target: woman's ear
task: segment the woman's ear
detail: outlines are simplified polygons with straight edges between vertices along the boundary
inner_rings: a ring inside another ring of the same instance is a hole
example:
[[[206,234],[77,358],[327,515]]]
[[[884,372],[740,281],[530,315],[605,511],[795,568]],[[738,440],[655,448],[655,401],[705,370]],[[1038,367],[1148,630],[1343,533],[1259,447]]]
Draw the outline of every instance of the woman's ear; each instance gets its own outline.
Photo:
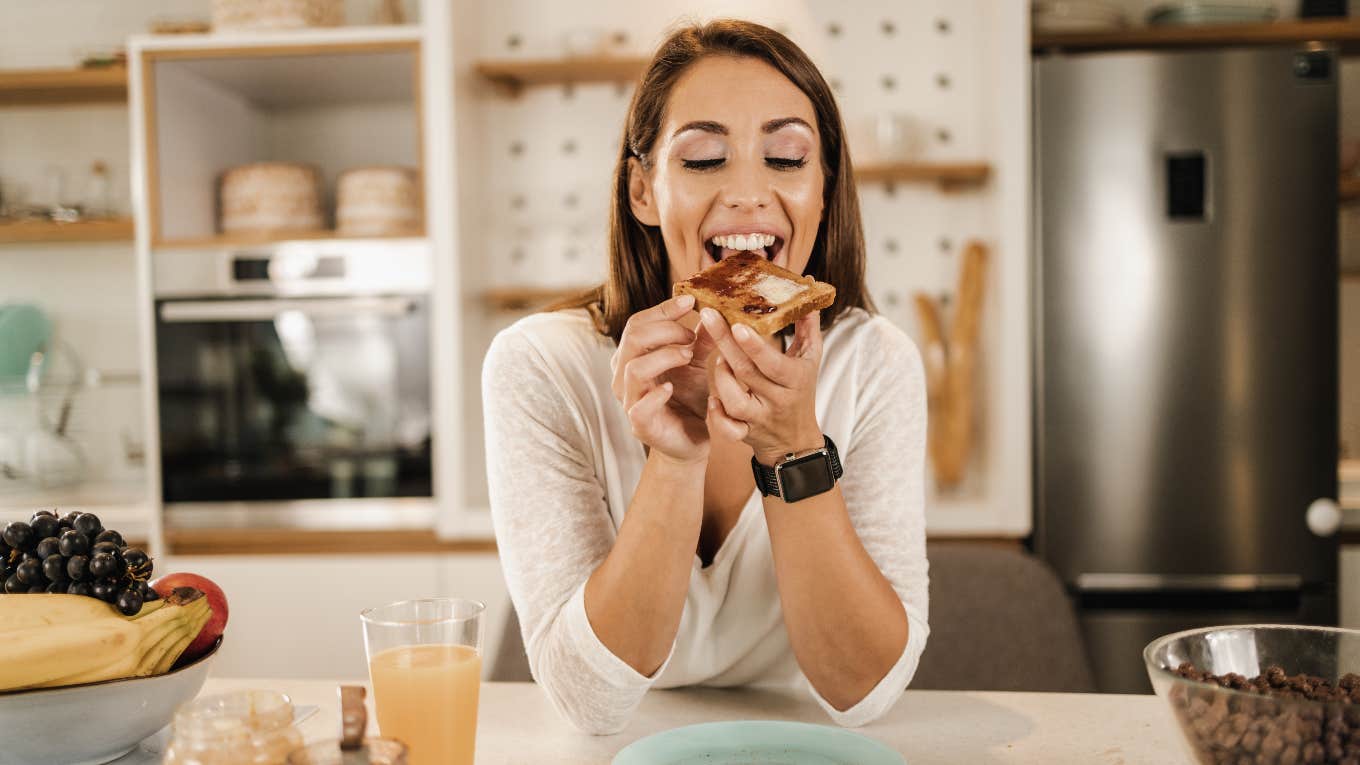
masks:
[[[628,160],[628,189],[630,208],[635,218],[644,225],[651,226],[659,226],[660,221],[649,175],[638,158],[631,156]]]

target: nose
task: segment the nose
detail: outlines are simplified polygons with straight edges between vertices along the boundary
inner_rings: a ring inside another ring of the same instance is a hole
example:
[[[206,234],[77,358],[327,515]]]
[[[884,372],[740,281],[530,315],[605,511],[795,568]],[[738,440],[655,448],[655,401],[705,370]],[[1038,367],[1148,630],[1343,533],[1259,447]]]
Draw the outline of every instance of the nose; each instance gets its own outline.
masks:
[[[762,210],[769,206],[772,200],[772,196],[768,180],[761,171],[750,163],[743,163],[727,176],[729,181],[723,187],[721,201],[725,207],[736,210],[741,209]]]

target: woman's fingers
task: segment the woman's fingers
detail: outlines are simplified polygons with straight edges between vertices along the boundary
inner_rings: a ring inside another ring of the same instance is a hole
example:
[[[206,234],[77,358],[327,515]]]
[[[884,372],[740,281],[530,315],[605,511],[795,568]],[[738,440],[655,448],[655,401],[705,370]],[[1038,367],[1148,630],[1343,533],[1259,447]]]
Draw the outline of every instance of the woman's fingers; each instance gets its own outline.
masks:
[[[710,396],[708,402],[707,425],[711,434],[719,434],[730,440],[737,441],[744,440],[749,433],[749,425],[730,416],[717,396]]]
[[[715,366],[713,376],[713,393],[723,405],[725,412],[735,419],[744,421],[749,420],[757,414],[758,403],[749,391],[739,383],[732,370],[724,358],[719,358]]]
[[[623,371],[624,385],[624,398],[625,406],[637,400],[656,387],[656,378],[670,370],[688,364],[693,354],[689,348],[670,346],[636,357],[627,363]]]
[[[663,411],[673,392],[673,384],[665,383],[651,389],[628,408],[627,413],[634,436],[646,443],[650,440],[648,434]]]
[[[765,342],[762,337],[745,325],[738,325],[732,328],[733,337],[752,362],[766,378],[784,387],[789,387],[797,381],[797,369],[792,360]]]
[[[819,364],[822,355],[823,339],[820,327],[820,311],[815,311],[804,316],[796,322],[794,339],[787,353],[787,357],[812,359]]]
[[[747,342],[753,350],[759,350],[755,346],[764,342],[755,333],[744,326],[730,327],[722,316],[715,310],[705,307],[701,312],[701,319],[704,329],[711,336],[722,356],[727,361],[736,377],[749,387],[760,391],[768,389],[771,383],[779,384],[759,367],[745,349],[746,345],[738,341],[735,334],[739,329],[745,331],[752,340]],[[767,347],[776,357],[780,355]]]

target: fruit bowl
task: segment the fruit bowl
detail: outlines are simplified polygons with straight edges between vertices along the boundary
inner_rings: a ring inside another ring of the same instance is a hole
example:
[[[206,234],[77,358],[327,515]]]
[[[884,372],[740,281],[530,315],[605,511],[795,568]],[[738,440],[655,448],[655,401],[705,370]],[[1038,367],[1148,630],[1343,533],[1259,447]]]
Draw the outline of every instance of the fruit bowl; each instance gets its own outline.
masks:
[[[1157,695],[1167,701],[1194,762],[1328,763],[1349,762],[1360,757],[1360,677],[1345,678],[1348,673],[1360,673],[1360,631],[1336,628],[1287,625],[1214,626],[1167,635],[1152,641],[1144,650],[1145,666]],[[1222,678],[1222,684],[1181,676],[1176,669],[1186,662]],[[1305,676],[1320,678],[1336,688],[1330,701],[1305,697],[1320,688]],[[1269,677],[1269,693],[1297,693],[1295,698],[1261,694],[1251,689],[1250,678]],[[1267,672],[1273,667],[1283,668],[1283,674]]]
[[[119,758],[172,721],[176,708],[198,695],[221,643],[220,638],[210,651],[193,662],[160,675],[42,689],[0,692],[0,765],[97,765]]]

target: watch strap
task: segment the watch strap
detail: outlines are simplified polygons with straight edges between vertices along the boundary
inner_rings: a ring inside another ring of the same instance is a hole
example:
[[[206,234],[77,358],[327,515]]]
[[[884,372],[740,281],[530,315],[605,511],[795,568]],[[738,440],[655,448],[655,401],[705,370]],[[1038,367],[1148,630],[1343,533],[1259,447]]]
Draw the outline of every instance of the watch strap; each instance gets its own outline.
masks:
[[[762,496],[780,496],[777,472],[778,464],[774,467],[765,466],[753,456],[751,462],[756,485],[761,492]],[[839,481],[843,475],[843,467],[839,457],[837,448],[829,436],[824,434],[824,445],[831,467],[834,480]]]

